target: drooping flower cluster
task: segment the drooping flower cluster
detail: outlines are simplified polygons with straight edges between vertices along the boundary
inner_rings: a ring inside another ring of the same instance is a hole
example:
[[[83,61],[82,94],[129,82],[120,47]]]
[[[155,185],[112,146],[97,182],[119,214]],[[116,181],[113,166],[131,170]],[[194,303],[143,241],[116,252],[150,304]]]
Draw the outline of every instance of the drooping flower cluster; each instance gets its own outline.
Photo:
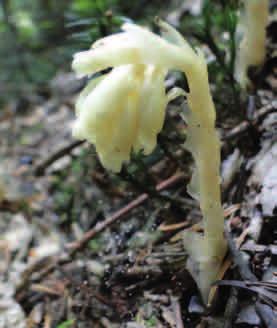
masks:
[[[142,150],[146,154],[151,153],[156,145],[157,135],[162,128],[167,104],[169,100],[165,92],[164,81],[168,68],[181,68],[183,60],[183,51],[178,47],[145,29],[135,25],[125,24],[122,32],[102,39],[93,44],[92,49],[78,53],[74,56],[73,68],[79,76],[89,75],[109,67],[114,67],[110,73],[92,80],[80,95],[76,105],[76,113],[77,119],[73,128],[73,134],[76,138],[85,139],[94,144],[103,166],[116,172],[120,171],[123,162],[129,161],[131,150],[137,151]],[[186,46],[185,42],[182,38],[182,44]]]
[[[76,108],[77,119],[73,129],[74,136],[81,139],[85,139],[94,144],[103,166],[116,172],[120,171],[122,163],[129,160],[132,147],[136,151],[143,150],[145,154],[151,153],[156,144],[156,137],[162,128],[167,100],[164,85],[165,71],[152,66],[136,65],[124,65],[115,68],[105,77],[100,81],[91,81],[81,94],[77,103]]]

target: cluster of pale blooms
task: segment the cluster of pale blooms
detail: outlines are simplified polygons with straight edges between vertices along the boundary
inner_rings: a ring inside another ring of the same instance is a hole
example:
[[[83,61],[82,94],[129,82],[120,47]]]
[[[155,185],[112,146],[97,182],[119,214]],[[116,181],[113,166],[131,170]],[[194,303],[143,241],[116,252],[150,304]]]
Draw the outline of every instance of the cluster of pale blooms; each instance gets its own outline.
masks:
[[[157,135],[162,128],[167,104],[172,98],[173,92],[166,95],[164,82],[168,69],[183,69],[184,53],[188,57],[195,54],[191,47],[184,40],[178,32],[164,22],[159,23],[164,33],[164,39],[146,29],[130,24],[125,24],[122,28],[123,32],[99,40],[92,45],[92,49],[78,53],[74,56],[73,68],[79,76],[90,75],[107,68],[114,67],[110,72],[92,80],[81,93],[76,105],[76,120],[73,129],[74,137],[87,140],[95,145],[99,157],[104,167],[116,172],[120,171],[123,162],[129,161],[131,150],[137,151],[141,150],[146,154],[151,153],[156,145]]]

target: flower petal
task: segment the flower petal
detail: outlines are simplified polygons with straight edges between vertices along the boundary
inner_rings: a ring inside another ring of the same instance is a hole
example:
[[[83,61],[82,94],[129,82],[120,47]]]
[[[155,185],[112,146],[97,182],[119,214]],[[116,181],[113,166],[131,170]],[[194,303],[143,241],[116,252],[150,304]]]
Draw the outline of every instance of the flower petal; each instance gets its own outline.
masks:
[[[108,142],[113,126],[117,123],[113,121],[117,115],[118,110],[123,104],[126,93],[132,88],[133,84],[130,73],[131,71],[131,66],[123,66],[115,69],[104,78],[85,98],[82,102],[79,111],[79,117],[77,117],[77,121],[73,129],[73,134],[77,137],[79,136],[93,143],[97,142],[100,148]]]
[[[194,50],[179,32],[169,24],[162,20],[158,18],[156,18],[155,22],[160,28],[162,37],[169,42],[177,46],[182,47],[186,54],[191,54],[192,57],[194,53]]]
[[[80,52],[74,56],[72,67],[80,76],[94,73],[109,67],[113,67],[122,65],[135,64],[153,65],[169,69],[183,69],[185,65],[189,66],[193,63],[194,51],[189,45],[184,42],[182,47],[175,45],[147,30],[136,25],[127,23],[121,28],[125,31],[99,40],[93,44],[91,50]]]
[[[137,47],[139,48],[141,52],[140,56],[142,61],[146,64],[158,66],[163,67],[169,69],[183,69],[184,64],[184,60],[189,60],[189,54],[184,54],[183,49],[171,43],[157,35],[146,29],[134,24],[127,23],[122,26],[123,30],[132,35],[132,39],[136,40]]]
[[[140,96],[139,113],[139,130],[137,140],[135,146],[136,151],[143,149],[145,154],[148,154],[152,152],[156,145],[157,134],[159,133],[162,128],[164,120],[165,115],[165,111],[167,103],[167,98],[165,93],[164,80],[166,71],[158,69],[152,66],[149,66],[145,74],[145,79],[144,84],[142,88]]]
[[[99,154],[102,164],[107,168],[115,172],[119,172],[121,168],[123,162],[128,161],[130,157],[131,150],[137,135],[138,123],[138,110],[137,101],[138,95],[135,89],[132,93],[128,95],[128,99],[122,112],[118,120],[116,125],[116,129],[113,134],[110,145],[107,149],[105,153]]]
[[[77,73],[78,77],[80,77],[94,73],[105,69],[111,67],[135,63],[139,62],[138,56],[138,51],[135,47],[129,46],[131,47],[123,46],[119,43],[118,45],[110,46],[98,47],[98,48],[80,52],[75,54],[72,64],[72,69]]]
[[[97,85],[99,82],[105,78],[106,77],[102,75],[92,79],[87,85],[81,92],[78,97],[75,106],[75,112],[76,116],[79,116],[82,106],[83,102],[85,99],[92,91]]]

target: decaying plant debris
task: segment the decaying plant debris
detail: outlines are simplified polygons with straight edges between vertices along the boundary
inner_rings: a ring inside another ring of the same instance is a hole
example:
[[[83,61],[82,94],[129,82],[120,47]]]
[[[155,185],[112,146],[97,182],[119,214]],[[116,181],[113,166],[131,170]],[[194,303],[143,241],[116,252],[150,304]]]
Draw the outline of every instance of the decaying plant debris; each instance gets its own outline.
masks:
[[[106,172],[98,161],[92,145],[71,139],[71,129],[74,118],[73,106],[81,83],[74,80],[71,73],[58,74],[54,82],[55,88],[47,100],[31,99],[24,115],[16,115],[10,103],[0,115],[1,154],[0,177],[3,198],[0,204],[0,327],[81,327],[124,327],[129,328],[152,327],[269,327],[276,328],[277,278],[277,255],[276,232],[277,199],[276,98],[276,71],[272,64],[276,45],[272,42],[272,16],[268,29],[267,59],[262,69],[253,75],[252,95],[243,94],[240,100],[240,113],[227,111],[234,105],[233,99],[227,109],[222,102],[217,124],[222,142],[222,192],[229,252],[214,287],[212,306],[208,309],[202,304],[196,285],[184,266],[187,256],[179,232],[186,227],[200,231],[201,213],[197,203],[187,193],[185,186],[190,181],[192,160],[183,145],[186,125],[174,103],[169,106],[164,129],[158,139],[159,147],[150,157],[134,156],[131,164],[125,165],[118,175]],[[180,83],[174,74],[168,78],[167,84]],[[213,94],[217,102],[223,95]],[[175,15],[174,23],[178,24],[180,17]],[[223,90],[229,98],[232,90]],[[204,50],[214,57],[205,45]],[[57,94],[57,87],[63,91]]]

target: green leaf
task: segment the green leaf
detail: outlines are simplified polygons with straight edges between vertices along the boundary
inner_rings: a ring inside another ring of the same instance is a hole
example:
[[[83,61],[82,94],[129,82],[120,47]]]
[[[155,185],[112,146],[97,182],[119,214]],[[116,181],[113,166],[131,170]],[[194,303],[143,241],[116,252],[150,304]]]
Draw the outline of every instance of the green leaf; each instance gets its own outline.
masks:
[[[68,328],[72,327],[73,323],[74,325],[75,320],[73,319],[69,319],[69,320],[62,322],[64,323],[59,324],[57,328]]]

